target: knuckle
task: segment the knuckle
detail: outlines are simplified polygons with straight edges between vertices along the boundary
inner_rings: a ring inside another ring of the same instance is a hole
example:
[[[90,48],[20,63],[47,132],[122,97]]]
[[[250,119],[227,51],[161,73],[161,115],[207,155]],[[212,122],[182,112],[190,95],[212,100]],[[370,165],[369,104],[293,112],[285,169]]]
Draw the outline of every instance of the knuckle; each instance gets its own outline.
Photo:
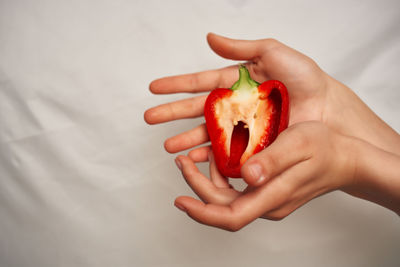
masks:
[[[287,216],[291,213],[283,209],[278,209],[280,210],[277,210],[270,212],[265,216],[264,217],[270,220],[276,221],[280,221],[287,217]]]
[[[268,38],[263,40],[264,42],[263,41],[264,50],[266,51],[270,51],[281,46],[283,44],[276,39],[272,38]]]
[[[207,202],[210,203],[218,205],[222,205],[224,206],[229,205],[232,201],[232,197],[229,196],[225,194],[224,193],[221,189],[215,186],[209,186],[206,192],[208,197],[207,198]]]
[[[284,134],[288,134],[291,136],[293,144],[293,150],[304,150],[308,151],[313,150],[322,142],[325,142],[325,138],[326,138],[329,130],[326,126],[321,123],[317,122],[306,122],[298,125],[294,125],[287,129],[287,132]]]
[[[178,118],[177,117],[176,111],[174,103],[167,103],[166,105],[165,103],[166,112],[170,113],[169,114],[169,117],[172,119]]]
[[[190,76],[189,83],[192,90],[194,90],[196,87],[197,89],[197,87],[199,83],[199,76],[198,74],[194,74]]]
[[[241,210],[235,209],[235,207],[230,205],[231,209],[231,216],[228,216],[225,226],[225,229],[231,232],[236,232],[243,228],[246,224],[246,220],[243,217],[243,213]]]
[[[293,140],[293,149],[296,150],[303,150],[309,147],[312,142],[312,137],[309,133],[309,129],[305,128],[307,127],[301,127],[304,125],[299,126],[295,125],[295,126],[290,128],[290,131],[292,131],[295,137]]]
[[[236,232],[243,228],[244,225],[241,223],[235,220],[233,220],[229,222],[226,226],[225,230],[229,231],[230,232]]]
[[[277,166],[279,162],[278,163],[279,159],[278,158],[270,155],[266,155],[264,159],[264,165],[262,171],[262,172],[264,175],[268,175],[268,170],[270,170],[275,166]]]
[[[309,136],[305,133],[304,132],[300,132],[299,136],[298,136],[296,144],[296,148],[300,150],[305,149],[310,146],[310,141],[311,141]]]
[[[277,45],[281,43],[276,39],[274,38],[267,38],[266,41],[267,43],[268,41],[269,45]]]
[[[192,132],[194,131],[187,131],[189,132],[184,132],[178,135],[175,141],[182,148],[186,148],[191,147],[192,144],[196,142],[196,138],[195,133]]]

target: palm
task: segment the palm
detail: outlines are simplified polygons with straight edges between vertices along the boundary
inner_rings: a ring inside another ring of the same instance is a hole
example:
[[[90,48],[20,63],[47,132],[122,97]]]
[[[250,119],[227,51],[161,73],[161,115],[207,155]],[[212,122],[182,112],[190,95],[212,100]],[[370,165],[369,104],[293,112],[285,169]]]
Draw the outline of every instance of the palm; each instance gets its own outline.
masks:
[[[313,120],[322,120],[322,116],[324,104],[325,86],[325,75],[313,61],[307,57],[287,47],[283,46],[262,55],[260,60],[255,63],[250,65],[254,78],[262,81],[270,79],[276,79],[282,81],[288,89],[290,97],[290,107],[291,109],[289,125],[304,121]]]

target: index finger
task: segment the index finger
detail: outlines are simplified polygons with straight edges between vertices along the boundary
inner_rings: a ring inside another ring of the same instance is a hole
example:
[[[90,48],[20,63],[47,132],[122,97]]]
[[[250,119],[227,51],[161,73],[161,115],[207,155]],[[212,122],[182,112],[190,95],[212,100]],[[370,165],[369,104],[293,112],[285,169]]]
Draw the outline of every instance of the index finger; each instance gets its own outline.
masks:
[[[187,93],[193,93],[210,91],[217,88],[222,87],[231,87],[238,77],[238,72],[236,66],[230,66],[223,68],[219,69],[200,72],[196,73],[173,76],[158,79],[151,82],[150,87],[150,91],[155,94]]]

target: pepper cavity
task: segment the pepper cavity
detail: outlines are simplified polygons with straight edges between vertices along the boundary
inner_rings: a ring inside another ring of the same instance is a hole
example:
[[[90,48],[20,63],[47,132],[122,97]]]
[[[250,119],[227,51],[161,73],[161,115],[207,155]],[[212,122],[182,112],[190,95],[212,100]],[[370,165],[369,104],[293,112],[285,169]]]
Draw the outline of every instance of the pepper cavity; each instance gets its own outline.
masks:
[[[255,147],[259,144],[264,133],[264,129],[269,127],[269,120],[261,114],[271,113],[270,106],[267,99],[262,100],[258,91],[258,87],[254,87],[245,91],[241,90],[236,90],[228,97],[223,98],[219,101],[215,103],[215,114],[217,117],[218,125],[223,131],[226,137],[225,147],[228,157],[233,159],[231,160],[235,162],[235,165],[239,159],[239,163],[243,163],[253,154]],[[242,128],[248,129],[247,139],[244,138],[243,130],[238,130]],[[240,144],[240,149],[236,149],[234,148]],[[236,138],[240,138],[241,142],[237,142]],[[257,117],[257,113],[262,115]],[[235,134],[236,132],[242,134]],[[240,155],[237,154],[241,151]]]
[[[281,131],[287,127],[288,121],[288,95],[285,86],[278,81],[270,81],[260,84],[252,80],[246,68],[242,65],[239,69],[239,80],[233,85],[231,89],[216,89],[211,92],[206,101],[204,112],[208,131],[217,165],[219,170],[223,175],[231,177],[240,177],[240,168],[248,158],[262,150],[272,142]]]

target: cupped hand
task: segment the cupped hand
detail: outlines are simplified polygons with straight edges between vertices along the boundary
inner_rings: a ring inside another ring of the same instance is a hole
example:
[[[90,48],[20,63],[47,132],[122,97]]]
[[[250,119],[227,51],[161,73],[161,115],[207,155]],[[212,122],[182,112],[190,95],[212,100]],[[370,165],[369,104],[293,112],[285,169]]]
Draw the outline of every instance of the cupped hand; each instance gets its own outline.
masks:
[[[274,79],[282,81],[289,90],[291,110],[289,125],[302,121],[313,120],[323,120],[324,110],[327,106],[326,99],[327,76],[317,65],[313,60],[277,41],[272,39],[266,39],[253,41],[237,40],[230,39],[213,34],[208,34],[207,39],[212,50],[224,58],[242,61],[247,61],[246,65],[253,79],[259,82]],[[231,66],[220,69],[164,78],[153,81],[150,85],[150,90],[156,94],[187,93],[197,93],[210,91],[216,88],[230,88],[238,78],[238,66]],[[153,124],[186,118],[193,118],[202,116],[206,95],[200,95],[170,103],[163,104],[145,111],[145,119],[148,123]],[[166,140],[165,147],[168,152],[174,153],[206,143],[208,139],[206,128],[203,124],[193,129],[175,136]],[[207,149],[201,148],[190,153],[194,159],[205,159]]]
[[[248,160],[242,168],[243,176],[249,186],[242,192],[238,191],[231,187],[226,177],[221,176],[217,169],[210,153],[210,180],[200,172],[191,158],[184,156],[178,156],[176,161],[184,177],[189,185],[202,201],[186,196],[177,197],[174,204],[195,220],[204,224],[232,231],[238,230],[259,217],[275,220],[282,219],[310,200],[323,194],[334,190],[351,187],[353,183],[355,160],[351,149],[354,139],[336,133],[321,123],[313,121],[296,124],[286,130],[268,147]]]
[[[250,158],[242,167],[242,175],[248,186],[243,192],[237,191],[229,185],[227,178],[220,175],[211,156],[210,172],[211,180],[202,174],[196,167],[195,162],[208,160],[211,149],[207,146],[196,148],[189,152],[189,157],[179,155],[176,160],[186,180],[203,201],[188,197],[178,197],[174,204],[199,222],[233,231],[237,230],[259,217],[271,219],[281,219],[312,199],[333,190],[340,189],[355,196],[372,201],[400,213],[398,209],[399,197],[398,168],[400,149],[400,135],[383,121],[347,87],[322,71],[314,61],[301,53],[273,39],[267,39],[251,41],[229,39],[213,34],[208,34],[207,39],[212,50],[224,58],[244,61],[252,76],[258,82],[273,79],[282,81],[288,89],[290,98],[290,115],[289,128],[281,133],[269,147]],[[206,95],[197,93],[207,92],[216,88],[229,88],[238,78],[238,66],[230,66],[225,68],[164,78],[153,81],[150,85],[150,90],[156,94],[193,93],[193,97],[153,107],[145,112],[144,116],[149,125],[187,118],[194,118],[202,116]],[[165,140],[165,147],[168,152],[174,153],[201,145],[209,141],[205,123]],[[387,165],[382,171],[380,166]],[[356,157],[354,150],[358,150]]]
[[[350,89],[328,75],[310,58],[274,39],[252,40],[235,40],[212,34],[208,34],[207,39],[212,50],[224,58],[242,61],[247,61],[246,65],[253,79],[259,82],[271,79],[279,80],[285,84],[289,92],[290,100],[290,118],[289,125],[304,121],[315,120],[323,122],[329,127],[342,134],[357,137],[387,151],[400,154],[400,139],[398,134],[382,120]],[[150,84],[150,89],[154,94],[195,93],[207,92],[216,88],[230,88],[238,78],[238,66],[231,66],[226,68],[157,79]],[[145,112],[144,117],[148,123],[154,124],[187,118],[193,118],[202,116],[206,95],[200,95],[161,105],[151,108]],[[195,147],[209,141],[205,124],[199,126],[170,138],[165,141],[165,147],[168,152],[174,153]],[[207,148],[199,148],[190,152],[189,156],[197,160],[206,159]]]

